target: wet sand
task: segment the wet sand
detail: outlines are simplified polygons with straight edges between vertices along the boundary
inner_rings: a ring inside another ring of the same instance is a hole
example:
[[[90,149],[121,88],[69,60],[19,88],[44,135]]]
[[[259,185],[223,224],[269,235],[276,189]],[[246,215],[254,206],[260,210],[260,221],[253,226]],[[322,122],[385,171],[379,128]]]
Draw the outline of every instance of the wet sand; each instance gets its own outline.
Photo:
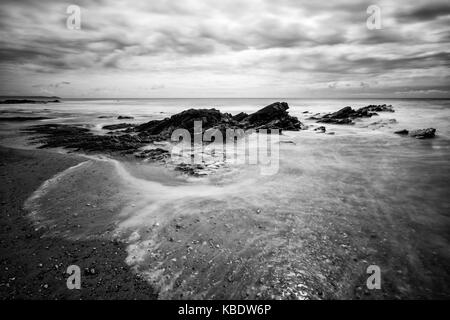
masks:
[[[132,272],[125,262],[126,256],[125,245],[119,242],[105,240],[71,241],[65,239],[49,237],[42,237],[44,231],[36,230],[23,207],[25,201],[45,180],[85,159],[74,155],[65,155],[39,150],[20,150],[0,147],[0,211],[0,299],[155,299],[156,295],[150,284]],[[69,290],[65,284],[69,276],[66,272],[68,265],[77,264],[81,269],[81,290]]]

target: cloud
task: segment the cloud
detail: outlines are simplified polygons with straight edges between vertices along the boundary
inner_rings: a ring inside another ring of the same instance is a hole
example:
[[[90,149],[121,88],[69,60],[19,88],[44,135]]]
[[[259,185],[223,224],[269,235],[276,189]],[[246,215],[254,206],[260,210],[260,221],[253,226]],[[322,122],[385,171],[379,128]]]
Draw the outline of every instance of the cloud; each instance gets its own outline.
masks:
[[[446,1],[378,1],[382,14],[382,30],[370,30],[366,29],[367,9],[371,1],[344,0],[323,2],[296,0],[258,0],[213,2],[207,0],[97,1],[77,0],[73,2],[81,7],[81,30],[66,29],[66,3],[54,0],[33,1],[27,0],[18,1],[4,0],[0,5],[0,81],[9,83],[4,90],[28,90],[36,85],[71,95],[93,92],[88,83],[102,82],[111,88],[120,88],[123,96],[146,94],[161,88],[150,89],[156,83],[164,83],[177,96],[185,93],[219,95],[229,92],[244,95],[249,88],[263,94],[279,94],[280,82],[283,82],[283,93],[291,95],[309,94],[311,88],[322,88],[323,92],[347,93],[346,87],[364,92],[397,87],[400,82],[416,90],[433,90],[424,86],[440,87],[449,75],[450,47],[450,7]],[[59,80],[68,79],[69,85]]]
[[[437,19],[437,18],[450,15],[450,4],[447,2],[430,2],[425,5],[422,5],[418,7],[414,7],[407,11],[401,11],[396,17],[401,21],[408,21],[412,22],[427,21]]]

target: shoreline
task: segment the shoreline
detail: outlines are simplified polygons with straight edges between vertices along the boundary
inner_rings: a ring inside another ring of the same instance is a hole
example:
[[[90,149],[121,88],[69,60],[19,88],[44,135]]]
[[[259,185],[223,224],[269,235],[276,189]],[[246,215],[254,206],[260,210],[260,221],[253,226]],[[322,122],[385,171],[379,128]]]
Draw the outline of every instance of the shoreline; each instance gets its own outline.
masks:
[[[58,238],[42,237],[43,231],[35,229],[31,220],[27,217],[28,213],[23,207],[25,200],[45,181],[60,172],[83,161],[82,157],[69,154],[58,154],[43,150],[21,150],[0,146],[0,174],[3,182],[0,188],[1,213],[0,218],[0,269],[0,300],[15,299],[156,299],[157,295],[149,283],[134,273],[125,262],[127,254],[125,244],[115,241],[98,240],[74,241]],[[81,270],[81,290],[69,290],[65,284],[69,276],[66,272],[68,265],[77,264]]]

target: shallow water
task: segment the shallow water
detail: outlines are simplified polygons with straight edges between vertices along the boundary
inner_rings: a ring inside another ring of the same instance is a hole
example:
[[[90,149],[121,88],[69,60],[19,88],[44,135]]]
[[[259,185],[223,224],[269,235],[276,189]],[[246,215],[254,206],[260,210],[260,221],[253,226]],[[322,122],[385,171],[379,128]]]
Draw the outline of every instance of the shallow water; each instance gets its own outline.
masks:
[[[304,298],[401,297],[449,297],[450,189],[450,101],[444,100],[349,100],[289,100],[290,112],[309,125],[307,110],[313,113],[335,111],[347,105],[354,107],[383,103],[392,104],[396,111],[360,121],[353,126],[325,126],[336,135],[317,134],[313,131],[287,132],[280,139],[293,142],[279,144],[279,170],[273,175],[261,175],[258,166],[229,164],[212,175],[200,178],[188,178],[162,166],[93,157],[48,182],[27,204],[38,224],[48,228],[48,235],[69,237],[73,239],[91,237],[118,237],[129,243],[127,263],[159,288],[161,298]],[[13,114],[31,111],[37,114],[58,115],[57,119],[44,121],[83,124],[100,132],[101,125],[129,121],[96,118],[101,115],[133,115],[138,122],[161,118],[190,107],[216,107],[222,111],[237,113],[241,111],[251,112],[273,101],[267,100],[183,100],[70,101],[55,105],[21,105],[8,108]],[[433,127],[437,129],[437,138],[430,140],[420,140],[394,135],[393,130]],[[366,267],[373,264],[380,266],[382,273],[382,291],[375,293],[365,290]],[[2,144],[17,145],[19,125],[9,124],[1,129]],[[397,123],[378,121],[396,119]]]

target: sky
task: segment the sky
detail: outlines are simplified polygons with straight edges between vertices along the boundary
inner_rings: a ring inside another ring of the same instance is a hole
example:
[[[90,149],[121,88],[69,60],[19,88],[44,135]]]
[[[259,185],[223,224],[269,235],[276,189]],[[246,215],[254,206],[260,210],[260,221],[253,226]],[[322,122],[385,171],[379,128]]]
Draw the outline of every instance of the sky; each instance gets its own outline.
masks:
[[[68,2],[52,0],[0,0],[0,95],[54,95],[67,98],[184,98],[228,97],[233,98],[253,97],[318,98],[450,98],[450,1],[404,1],[373,1],[231,0],[133,0],[72,0]],[[69,5],[77,5],[80,9],[80,29],[69,28],[74,15],[67,11]],[[380,9],[379,14],[367,10],[372,4]]]

